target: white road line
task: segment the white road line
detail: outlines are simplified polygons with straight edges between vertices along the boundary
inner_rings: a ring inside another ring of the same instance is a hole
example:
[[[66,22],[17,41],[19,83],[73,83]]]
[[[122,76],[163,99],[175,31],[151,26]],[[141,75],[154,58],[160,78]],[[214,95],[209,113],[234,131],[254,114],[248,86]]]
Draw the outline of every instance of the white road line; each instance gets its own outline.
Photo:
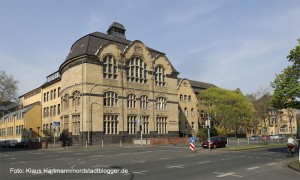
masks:
[[[93,158],[99,157],[103,157],[105,155],[93,155],[88,157],[95,157]]]
[[[272,165],[276,165],[278,163],[269,163],[271,164],[266,164],[270,166]]]
[[[71,165],[71,169],[72,169],[77,165],[73,165],[72,167]]]
[[[183,156],[186,157],[194,157],[196,155],[186,155],[188,156]]]
[[[99,167],[103,167],[108,168],[110,166],[108,165],[100,165],[96,164],[95,166],[90,166],[94,168]]]
[[[201,162],[196,163],[198,164],[203,164],[211,162],[212,161],[203,161]]]
[[[60,158],[58,159],[55,160],[63,160],[72,159],[74,158]]]
[[[134,161],[130,162],[130,164],[137,163],[145,163],[145,161],[143,160],[141,161]]]
[[[149,171],[140,171],[138,172],[132,171],[123,175],[135,174],[146,175],[145,173]]]
[[[166,168],[184,168],[183,165],[171,166],[173,165],[167,165]]]
[[[169,158],[159,158],[162,160],[171,159]]]
[[[228,173],[223,173],[214,172],[215,174],[219,174],[219,175],[215,177],[222,177],[231,176],[238,177],[242,178],[243,176],[236,175],[236,174],[232,172]]]
[[[78,164],[84,164],[86,162],[84,161],[80,163]]]
[[[89,153],[75,153],[79,155],[87,154]]]
[[[35,162],[33,161],[18,161],[20,162],[9,163],[12,164],[24,164],[30,162]]]
[[[252,167],[250,168],[245,169],[247,170],[252,170],[260,168],[258,167]]]
[[[222,160],[228,160],[232,158],[222,158],[224,159],[219,159]]]

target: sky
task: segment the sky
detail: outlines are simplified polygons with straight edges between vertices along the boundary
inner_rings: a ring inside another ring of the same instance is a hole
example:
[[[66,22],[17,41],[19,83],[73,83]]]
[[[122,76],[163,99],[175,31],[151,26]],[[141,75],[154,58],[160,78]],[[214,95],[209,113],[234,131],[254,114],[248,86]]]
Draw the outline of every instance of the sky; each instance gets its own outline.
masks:
[[[167,57],[179,73],[179,77],[210,83],[222,88],[233,90],[239,88],[245,94],[252,93],[260,89],[268,87],[278,73],[290,64],[286,58],[290,50],[295,47],[300,36],[300,0],[161,0],[14,0],[0,0],[0,69],[13,76],[19,83],[18,95],[24,94],[40,86],[46,82],[46,77],[56,71],[65,60],[73,43],[83,36],[97,31],[106,33],[109,26],[114,22],[122,23],[126,29],[126,38],[131,41],[140,40],[147,46],[165,53]]]

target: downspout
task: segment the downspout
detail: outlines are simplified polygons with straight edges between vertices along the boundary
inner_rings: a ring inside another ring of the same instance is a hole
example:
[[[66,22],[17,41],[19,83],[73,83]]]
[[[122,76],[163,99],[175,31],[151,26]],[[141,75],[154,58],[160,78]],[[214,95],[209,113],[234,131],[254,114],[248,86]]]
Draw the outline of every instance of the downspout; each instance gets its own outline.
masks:
[[[125,140],[124,137],[125,139],[124,134],[124,124],[125,120],[124,115],[125,117],[124,102],[124,67],[122,63],[121,64],[121,70],[122,76],[120,77],[122,77],[121,81],[123,82],[121,84],[122,88],[121,86],[122,90],[122,122],[123,120],[122,127],[122,142],[124,143]],[[121,63],[123,61],[124,64],[125,60],[125,59],[123,55],[121,53],[121,61],[122,59]]]

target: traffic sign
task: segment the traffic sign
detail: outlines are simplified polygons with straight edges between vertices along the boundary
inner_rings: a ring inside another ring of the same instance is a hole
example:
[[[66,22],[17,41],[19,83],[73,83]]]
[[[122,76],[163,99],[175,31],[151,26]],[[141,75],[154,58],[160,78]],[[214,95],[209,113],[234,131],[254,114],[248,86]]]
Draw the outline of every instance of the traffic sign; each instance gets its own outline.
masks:
[[[195,138],[193,137],[192,137],[188,140],[190,140],[190,143],[194,143],[195,142]]]
[[[59,126],[59,122],[53,122],[52,126],[53,124],[53,127],[58,126]]]

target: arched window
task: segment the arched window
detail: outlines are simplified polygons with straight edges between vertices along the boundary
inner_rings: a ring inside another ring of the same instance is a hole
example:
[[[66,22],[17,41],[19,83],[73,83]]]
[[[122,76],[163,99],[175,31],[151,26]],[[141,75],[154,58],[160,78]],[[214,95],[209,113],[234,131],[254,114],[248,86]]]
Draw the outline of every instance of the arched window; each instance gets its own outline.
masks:
[[[180,101],[184,100],[183,99],[183,95],[181,93],[180,95]]]
[[[188,116],[188,112],[187,108],[184,108],[184,113],[186,117]]]
[[[184,101],[187,101],[187,97],[188,96],[184,95]]]
[[[127,98],[128,98],[127,101],[127,108],[136,108],[136,96],[133,94],[129,94]]]
[[[137,57],[134,57],[130,60],[128,60],[126,66],[127,64],[126,74],[127,72],[127,81],[131,82],[142,83],[147,83],[147,66],[141,58]]]
[[[104,57],[103,62],[103,77],[106,78],[113,79],[117,79],[117,62],[115,58],[111,55],[108,55]]]
[[[191,116],[195,116],[194,108],[191,108]]]
[[[191,96],[189,94],[188,99],[188,101],[191,101]]]
[[[142,95],[141,97],[140,95],[140,109],[147,109],[148,105],[148,97],[146,95]]]
[[[116,93],[111,91],[107,91],[109,92],[105,92],[104,95],[104,103],[103,101],[104,106],[113,107],[117,107],[118,98]]]
[[[165,86],[165,79],[164,68],[161,66],[157,66],[155,69],[155,82],[157,86]]]
[[[167,108],[167,103],[165,98],[163,97],[158,97],[156,100],[156,104],[157,110],[166,110]]]
[[[72,103],[73,107],[80,106],[80,92],[78,91],[74,91],[73,94],[73,99]]]
[[[67,94],[66,93],[62,99],[63,107],[64,109],[68,109],[69,107],[69,95]]]

